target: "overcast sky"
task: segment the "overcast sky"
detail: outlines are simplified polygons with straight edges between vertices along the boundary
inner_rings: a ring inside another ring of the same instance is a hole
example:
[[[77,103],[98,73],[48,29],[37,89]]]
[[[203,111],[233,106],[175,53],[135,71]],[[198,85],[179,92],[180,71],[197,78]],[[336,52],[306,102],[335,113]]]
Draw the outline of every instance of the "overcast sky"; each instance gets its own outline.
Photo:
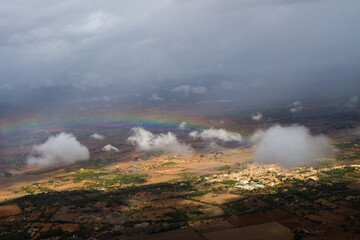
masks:
[[[0,5],[0,100],[12,99],[18,94],[24,94],[42,87],[67,87],[81,91],[89,91],[96,97],[96,93],[124,91],[130,85],[141,93],[145,88],[149,88],[148,101],[161,101],[163,96],[153,89],[167,83],[169,93],[200,94],[217,89],[228,89],[240,91],[249,88],[268,89],[267,95],[275,94],[277,87],[307,89],[315,95],[320,87],[330,92],[335,89],[338,94],[343,87],[345,92],[355,95],[359,85],[360,69],[360,1],[356,0],[216,0],[131,0],[125,1],[75,0],[1,0]]]

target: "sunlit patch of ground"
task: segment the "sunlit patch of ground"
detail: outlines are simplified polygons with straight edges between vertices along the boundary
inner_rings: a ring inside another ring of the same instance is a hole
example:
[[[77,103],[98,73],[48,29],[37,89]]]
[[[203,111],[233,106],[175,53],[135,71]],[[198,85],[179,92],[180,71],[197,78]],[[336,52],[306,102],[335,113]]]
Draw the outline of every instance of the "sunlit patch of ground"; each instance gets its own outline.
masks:
[[[33,183],[42,182],[46,182],[52,179],[52,178],[45,177],[40,175],[15,175],[17,176],[13,176],[4,178],[0,178],[0,202],[12,199],[25,195],[27,193],[20,193],[14,192],[14,190],[19,189],[24,186],[26,186]]]
[[[256,225],[240,228],[232,228],[224,230],[207,233],[202,234],[207,240],[237,239],[250,239],[265,240],[269,239],[286,240],[290,240],[294,239],[293,233],[289,229],[278,223],[274,222],[267,223]]]
[[[219,192],[214,192],[208,193],[204,195],[195,197],[194,198],[201,201],[211,203],[223,204],[232,202],[237,201],[244,198],[245,197],[241,195],[228,193],[227,191],[223,191]]]
[[[168,174],[170,175],[161,174],[157,174],[149,173],[150,177],[147,182],[147,184],[152,184],[164,182],[168,182],[180,179],[182,178],[176,175],[174,175]]]
[[[14,215],[18,214],[22,212],[20,208],[19,209],[18,205],[14,204],[12,204],[8,205],[0,206],[0,217],[8,216],[13,215]]]
[[[234,227],[229,221],[225,220],[222,218],[218,218],[214,219],[211,219],[203,221],[199,221],[191,223],[190,226],[194,229],[201,233],[211,232],[218,231],[231,228],[235,228]]]

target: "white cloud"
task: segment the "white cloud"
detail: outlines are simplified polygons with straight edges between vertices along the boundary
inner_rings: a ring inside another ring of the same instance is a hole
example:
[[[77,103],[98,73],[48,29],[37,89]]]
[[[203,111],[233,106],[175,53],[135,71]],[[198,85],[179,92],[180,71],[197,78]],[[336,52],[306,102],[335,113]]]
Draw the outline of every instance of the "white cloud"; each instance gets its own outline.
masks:
[[[350,102],[356,104],[358,101],[358,96],[354,96],[350,98]]]
[[[252,119],[255,121],[257,121],[261,120],[263,116],[262,113],[258,112],[257,113],[252,115]]]
[[[182,85],[177,87],[176,87],[171,90],[173,92],[183,92],[187,97],[190,94],[203,94],[207,92],[207,88],[203,86],[194,86],[186,85]]]
[[[119,150],[119,149],[115,147],[110,144],[107,145],[102,148],[104,149],[102,150],[110,152],[113,151],[118,152]]]
[[[186,122],[181,122],[179,126],[180,129],[185,129],[186,127]]]
[[[217,139],[225,142],[232,141],[242,142],[242,137],[239,133],[233,132],[228,131],[224,129],[217,129],[209,128],[211,129],[207,129],[200,131],[194,131],[189,134],[191,137],[196,138],[200,138],[204,140],[212,140]]]
[[[290,110],[292,113],[299,112],[303,110],[303,107],[301,103],[302,102],[296,101],[295,102],[291,104],[291,108]]]
[[[27,159],[28,165],[32,165],[49,166],[59,164],[71,164],[77,161],[89,159],[89,150],[85,146],[78,142],[76,138],[70,133],[63,132],[55,136],[50,136],[46,142],[42,144],[34,146],[32,153]]]
[[[158,95],[154,93],[155,94],[151,94],[153,95],[149,98],[147,99],[150,101],[161,101],[164,99],[158,96]]]
[[[354,96],[350,98],[346,105],[346,107],[347,107],[352,110],[359,110],[359,106],[358,101],[359,103],[358,99],[359,100],[358,96]]]
[[[258,129],[258,130],[254,132],[250,138],[250,142],[255,143],[255,144],[260,142],[263,138],[264,136],[264,132],[265,134],[264,130],[260,129]]]
[[[90,100],[90,102],[109,102],[114,98],[107,96],[100,96],[98,97],[92,97]]]
[[[161,134],[157,135],[150,132],[144,129],[139,127],[134,127],[136,128],[132,128],[132,135],[128,138],[128,142],[132,144],[137,146],[140,151],[151,152],[175,153],[186,155],[191,155],[194,151],[191,146],[184,143],[181,143],[173,133],[169,132],[166,134]]]
[[[98,140],[102,140],[105,139],[105,136],[97,133],[95,133],[91,135],[90,138]]]
[[[306,127],[295,125],[287,127],[283,127],[279,125],[275,125],[264,132],[259,143],[258,143],[255,154],[255,161],[265,163],[277,163],[285,167],[292,167],[305,164],[310,164],[316,159],[329,156],[331,153],[332,147],[326,137],[321,135],[319,136],[312,136]],[[260,135],[261,131],[257,133]]]

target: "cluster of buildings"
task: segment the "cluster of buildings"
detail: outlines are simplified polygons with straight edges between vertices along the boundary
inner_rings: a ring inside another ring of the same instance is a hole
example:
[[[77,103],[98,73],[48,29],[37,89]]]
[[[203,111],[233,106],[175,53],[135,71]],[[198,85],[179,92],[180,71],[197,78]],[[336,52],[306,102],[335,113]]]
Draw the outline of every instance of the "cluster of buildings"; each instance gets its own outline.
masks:
[[[319,172],[327,171],[333,168],[324,168],[320,170],[315,169],[312,167],[299,167],[291,170],[282,168],[277,165],[273,164],[268,164],[248,163],[247,167],[238,172],[215,174],[211,176],[205,178],[206,182],[211,183],[220,183],[226,181],[235,181],[236,183],[234,187],[237,188],[247,190],[253,190],[258,188],[271,187],[286,183],[286,179],[311,180],[317,181],[319,180],[318,176]],[[337,166],[336,168],[342,168],[345,166]]]

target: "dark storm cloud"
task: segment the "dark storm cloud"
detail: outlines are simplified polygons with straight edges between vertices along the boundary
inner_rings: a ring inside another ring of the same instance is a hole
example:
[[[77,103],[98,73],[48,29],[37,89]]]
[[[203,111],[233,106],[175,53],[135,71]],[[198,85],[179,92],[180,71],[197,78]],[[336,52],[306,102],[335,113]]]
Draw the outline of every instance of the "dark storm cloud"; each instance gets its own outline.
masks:
[[[5,0],[0,2],[0,70],[2,76],[0,80],[1,92],[4,96],[42,87],[64,86],[83,91],[95,89],[94,96],[101,89],[126,89],[130,81],[134,89],[165,82],[169,84],[169,92],[175,87],[184,85],[212,87],[221,92],[224,86],[233,90],[246,89],[257,92],[262,96],[269,96],[278,90],[278,86],[294,91],[316,87],[315,81],[328,92],[343,86],[353,89],[352,84],[358,83],[360,52],[360,34],[358,30],[360,2],[353,0],[299,1],[267,0],[217,1],[213,0],[119,1],[98,1],[72,0],[57,1],[33,0],[23,1]],[[148,96],[157,92],[149,89]],[[189,84],[189,81],[202,81],[195,84]],[[316,88],[311,94],[319,94]]]

